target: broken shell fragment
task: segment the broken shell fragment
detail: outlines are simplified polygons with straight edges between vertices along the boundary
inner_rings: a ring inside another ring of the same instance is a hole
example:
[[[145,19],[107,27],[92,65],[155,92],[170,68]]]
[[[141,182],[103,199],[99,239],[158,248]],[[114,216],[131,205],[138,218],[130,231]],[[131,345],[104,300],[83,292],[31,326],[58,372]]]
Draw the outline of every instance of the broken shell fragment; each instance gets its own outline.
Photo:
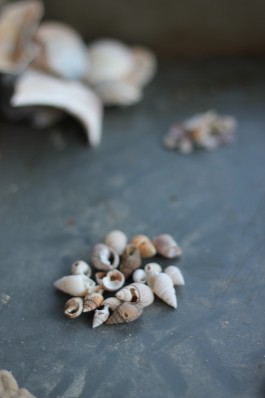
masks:
[[[127,244],[127,237],[122,231],[118,230],[114,230],[110,232],[109,232],[106,237],[105,240],[105,244],[116,251],[121,256]]]
[[[95,86],[94,89],[96,93],[103,103],[104,105],[109,106],[129,106],[134,104],[138,102],[142,99],[142,91],[140,87],[135,85],[130,82],[125,81],[114,81],[102,83]]]
[[[135,270],[132,276],[134,282],[145,283],[147,282],[147,276],[146,272],[142,269],[138,269],[136,270]]]
[[[29,69],[18,78],[15,88],[15,92],[11,99],[11,104],[16,107],[29,106],[40,106],[40,105],[53,107],[61,109],[76,117],[82,123],[85,128],[86,134],[89,141],[92,146],[97,146],[101,138],[102,108],[101,103],[94,92],[79,82],[73,81],[65,81],[38,71]]]
[[[112,270],[107,273],[107,275],[102,279],[102,283],[103,285],[105,290],[112,291],[116,291],[121,288],[124,284],[125,282],[125,278],[123,273],[118,270]]]
[[[134,270],[140,267],[141,263],[141,258],[139,249],[134,245],[132,244],[128,244],[125,249],[123,254],[121,258],[120,271],[124,274],[125,278],[127,278],[132,274]]]
[[[102,285],[103,283],[103,279],[107,274],[107,272],[105,271],[100,271],[95,273],[95,277],[97,284]]]
[[[172,280],[168,275],[162,272],[163,273],[158,273],[152,272],[154,273],[150,273],[150,280],[148,277],[148,284],[156,295],[166,303],[174,308],[177,308],[177,299]]]
[[[104,306],[103,309],[96,309],[95,312],[94,316],[93,321],[92,327],[95,328],[99,326],[105,322],[108,318],[110,314],[109,308],[108,306]]]
[[[82,274],[77,274],[79,275],[71,275],[65,276],[57,280],[54,284],[56,288],[70,295],[75,296],[85,296],[89,290],[90,288],[95,286],[95,282],[93,280]]]
[[[104,301],[103,293],[103,289],[97,289],[99,290],[91,294],[89,294],[84,297],[84,301],[83,312],[88,312],[92,311],[101,306],[103,301]]]
[[[185,285],[185,283],[184,278],[182,273],[178,267],[173,265],[171,265],[165,268],[165,273],[170,276],[175,286],[176,285]]]
[[[132,322],[141,316],[143,309],[142,303],[138,303],[124,302],[114,311],[112,315],[107,319],[106,324],[115,324]]]
[[[70,299],[65,303],[64,310],[65,315],[69,318],[75,318],[79,316],[80,316],[83,311],[83,299],[82,299],[79,297],[74,297]]]
[[[83,274],[89,277],[91,276],[91,268],[89,265],[89,264],[82,260],[77,260],[79,261],[76,261],[72,264],[71,269],[73,275]]]
[[[91,259],[93,265],[96,269],[104,271],[108,271],[116,268],[119,264],[119,257],[116,251],[109,247],[104,244],[96,244],[92,252]]]
[[[123,301],[141,303],[143,307],[147,306],[153,303],[154,299],[154,296],[152,291],[150,287],[142,283],[133,283],[125,287],[118,292],[116,293],[116,297]]]
[[[149,263],[145,265],[144,269],[146,273],[155,272],[162,272],[162,267],[157,263]]]
[[[131,243],[135,245],[135,246],[139,248],[141,257],[150,257],[155,255],[156,253],[156,249],[150,239],[145,235],[137,235],[132,238]]]
[[[172,236],[168,234],[162,234],[153,239],[153,243],[157,251],[157,253],[165,257],[170,258],[181,256],[182,252],[180,248]]]
[[[116,297],[110,297],[106,299],[105,299],[102,304],[102,305],[107,306],[113,311],[115,311],[121,304],[122,303],[121,300]]]

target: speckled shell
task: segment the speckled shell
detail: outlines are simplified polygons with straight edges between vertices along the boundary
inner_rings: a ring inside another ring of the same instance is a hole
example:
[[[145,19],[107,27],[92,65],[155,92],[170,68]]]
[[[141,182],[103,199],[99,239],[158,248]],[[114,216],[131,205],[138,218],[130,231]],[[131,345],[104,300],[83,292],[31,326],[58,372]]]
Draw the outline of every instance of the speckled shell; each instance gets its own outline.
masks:
[[[147,306],[153,303],[154,299],[154,296],[152,291],[150,287],[142,283],[133,283],[125,287],[118,292],[116,293],[116,297],[123,301],[141,303],[143,307]]]
[[[124,284],[125,282],[125,278],[123,273],[118,270],[111,270],[113,271],[109,271],[106,276],[102,279],[102,283],[104,287],[105,290],[112,291],[116,291],[121,288]]]
[[[102,304],[102,305],[107,306],[113,311],[120,306],[122,302],[116,297],[110,297],[106,299],[105,299]]]
[[[180,248],[172,236],[168,234],[162,234],[153,239],[153,243],[156,248],[158,254],[168,258],[179,257],[182,253],[182,252]]]
[[[93,266],[98,270],[107,271],[117,268],[119,264],[119,257],[116,251],[109,247],[104,244],[96,244],[93,250],[91,258]]]
[[[147,276],[146,272],[142,269],[138,269],[136,270],[135,270],[132,276],[134,282],[145,283],[147,282]]]
[[[79,261],[76,261],[72,264],[71,269],[73,275],[83,274],[89,277],[91,276],[91,268],[89,265],[89,264],[82,260],[77,260]]]
[[[78,275],[71,275],[65,276],[57,280],[54,284],[56,288],[70,295],[75,296],[85,296],[91,287],[95,286],[95,282],[91,279],[84,275],[80,274]]]
[[[141,263],[141,258],[139,249],[134,245],[129,243],[126,247],[121,259],[120,271],[125,275],[125,278],[129,277],[133,272],[136,269],[140,267]]]
[[[170,276],[175,286],[176,285],[185,285],[185,283],[184,278],[182,273],[178,267],[173,265],[171,265],[165,268],[165,273]]]
[[[84,301],[83,312],[88,312],[92,311],[101,306],[103,301],[104,301],[104,298],[101,292],[95,292],[84,297]]]
[[[83,311],[83,299],[82,299],[79,297],[74,297],[70,299],[65,303],[64,310],[65,315],[69,318],[75,318],[79,316],[80,316]]]
[[[116,251],[121,256],[127,244],[127,237],[122,231],[116,230],[112,230],[114,231],[109,232],[106,237],[105,240],[105,244]]]
[[[173,307],[173,308],[177,308],[177,299],[172,280],[171,279],[167,274],[163,273],[159,273],[155,275],[153,275],[152,288],[153,292],[161,299],[169,305]]]
[[[104,306],[103,309],[96,309],[95,312],[94,316],[93,321],[92,327],[95,328],[99,326],[104,323],[108,319],[110,312],[109,313],[109,308],[108,306]]]
[[[126,323],[131,322],[135,320],[141,316],[143,310],[143,306],[139,303],[135,303],[125,302],[118,307],[108,319],[105,324],[111,324]]]
[[[162,267],[157,263],[149,263],[145,265],[144,269],[146,273],[155,272],[162,272]]]
[[[151,241],[147,236],[143,235],[137,235],[132,238],[131,243],[135,245],[140,251],[141,258],[142,257],[150,257],[155,255],[156,253],[156,249]]]

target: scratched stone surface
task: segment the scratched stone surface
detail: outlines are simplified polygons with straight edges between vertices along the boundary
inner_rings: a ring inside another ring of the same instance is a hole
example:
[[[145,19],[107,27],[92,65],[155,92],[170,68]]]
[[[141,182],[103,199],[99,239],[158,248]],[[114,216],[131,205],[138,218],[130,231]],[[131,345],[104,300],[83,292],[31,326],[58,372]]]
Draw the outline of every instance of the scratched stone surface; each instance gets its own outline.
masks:
[[[0,368],[11,370],[20,384],[40,398],[136,397],[171,398],[178,396],[183,398],[264,397],[265,387],[265,306],[264,238],[265,234],[265,111],[265,61],[240,60],[182,61],[161,64],[157,78],[146,90],[143,102],[126,109],[110,109],[105,114],[102,146],[95,150],[87,149],[82,129],[78,123],[70,118],[53,128],[39,132],[25,123],[0,122],[0,271]],[[130,237],[137,232],[153,236],[165,232],[171,233],[183,248],[183,258],[177,262],[159,259],[163,266],[175,263],[182,269],[187,286],[177,290],[178,309],[174,310],[158,300],[144,311],[143,317],[133,323],[114,326],[105,325],[95,330],[91,329],[92,315],[85,315],[75,320],[65,319],[62,306],[68,297],[54,290],[53,281],[69,273],[71,263],[78,258],[88,259],[92,246],[103,239],[106,233],[113,228],[123,229]],[[164,149],[160,142],[171,123],[208,109],[235,115],[239,124],[236,145],[211,153],[199,151],[186,158]]]

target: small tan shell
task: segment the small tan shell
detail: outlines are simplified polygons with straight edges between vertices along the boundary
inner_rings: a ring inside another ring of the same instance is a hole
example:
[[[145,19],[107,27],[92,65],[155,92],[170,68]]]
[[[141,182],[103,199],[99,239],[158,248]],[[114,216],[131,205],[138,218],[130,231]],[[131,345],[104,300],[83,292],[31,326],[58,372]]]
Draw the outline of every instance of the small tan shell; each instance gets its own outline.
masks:
[[[165,273],[170,276],[175,286],[176,285],[185,285],[185,283],[184,278],[182,273],[178,267],[173,265],[171,265],[165,268]]]
[[[135,270],[132,276],[134,282],[145,283],[147,282],[147,276],[146,272],[142,269],[138,269],[136,270]]]
[[[71,275],[65,276],[57,280],[54,284],[56,288],[70,295],[75,296],[85,296],[89,290],[90,288],[95,286],[95,282],[91,279],[84,275],[80,274],[78,275]]]
[[[162,234],[153,239],[153,243],[156,248],[158,254],[168,258],[179,257],[182,253],[182,252],[180,248],[172,236],[168,234]]]
[[[141,263],[140,251],[139,250],[136,246],[132,244],[128,244],[125,249],[121,259],[120,271],[125,275],[125,278],[129,277],[133,272],[136,269],[140,267]]]
[[[89,264],[82,260],[77,260],[79,261],[76,261],[72,264],[71,269],[73,275],[83,274],[89,277],[91,276],[91,269],[89,265]]]
[[[91,258],[93,266],[98,270],[107,271],[117,268],[119,264],[119,257],[116,251],[109,247],[104,244],[96,244],[93,250]]]
[[[103,278],[107,275],[107,271],[98,271],[100,272],[96,272],[95,275],[96,282],[100,285],[104,284],[103,283]]]
[[[107,306],[113,311],[120,306],[122,302],[116,297],[110,297],[106,299],[105,299],[102,304],[102,305]]]
[[[140,303],[136,303],[124,302],[115,310],[111,316],[107,319],[106,324],[110,324],[127,323],[135,320],[141,316],[143,309],[143,307]]]
[[[104,306],[103,309],[96,309],[95,312],[94,316],[93,321],[92,327],[95,328],[99,326],[104,323],[108,319],[110,312],[109,313],[109,308],[108,306]]]
[[[123,273],[118,270],[112,270],[107,273],[107,275],[102,279],[102,283],[103,285],[105,290],[112,291],[116,291],[121,288],[124,284],[125,282],[125,278]]]
[[[131,243],[138,247],[140,251],[141,257],[150,257],[155,255],[156,253],[156,249],[150,239],[145,235],[137,235],[132,238]]]
[[[83,299],[82,299],[79,297],[74,297],[70,299],[65,303],[64,310],[65,315],[69,318],[75,318],[79,316],[80,316],[83,311]]]
[[[150,275],[151,279],[148,278],[148,284],[152,289],[155,294],[166,303],[174,308],[177,308],[177,301],[176,294],[174,288],[173,283],[171,279],[167,274],[163,273],[158,273],[152,272],[154,273],[150,273]]]
[[[162,267],[157,263],[150,263],[146,264],[144,269],[146,273],[153,272],[162,272]]]
[[[83,312],[88,312],[92,311],[101,306],[104,299],[103,294],[102,296],[103,291],[104,290],[100,289],[98,291],[91,294],[89,294],[84,297],[84,301]]]
[[[114,230],[110,232],[109,232],[106,237],[105,240],[105,244],[116,251],[121,256],[127,244],[127,237],[122,231],[118,230]]]
[[[154,299],[154,296],[152,291],[150,287],[142,283],[133,283],[125,287],[118,292],[116,293],[116,297],[123,301],[141,303],[143,307],[147,306],[153,303]]]

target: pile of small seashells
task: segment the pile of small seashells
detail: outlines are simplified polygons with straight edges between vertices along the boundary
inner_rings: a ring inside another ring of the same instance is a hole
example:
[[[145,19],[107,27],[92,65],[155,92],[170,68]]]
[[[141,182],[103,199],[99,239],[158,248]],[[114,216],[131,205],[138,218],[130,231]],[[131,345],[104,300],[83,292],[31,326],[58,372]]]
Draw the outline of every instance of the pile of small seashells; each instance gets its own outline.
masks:
[[[104,243],[96,244],[92,251],[91,262],[95,270],[95,280],[91,278],[92,270],[88,263],[82,260],[74,262],[71,269],[72,274],[61,278],[54,283],[56,288],[72,296],[65,304],[64,313],[69,318],[76,318],[84,312],[90,312],[95,310],[93,321],[93,329],[104,323],[109,324],[127,323],[135,320],[140,317],[145,307],[153,303],[155,295],[173,308],[177,308],[177,299],[174,285],[181,286],[185,284],[182,273],[178,267],[174,265],[167,266],[164,271],[158,263],[152,262],[145,264],[144,269],[140,268],[143,259],[152,257],[157,254],[169,258],[176,258],[182,255],[181,249],[171,235],[165,234],[160,235],[151,240],[145,235],[135,235],[128,244],[127,236],[121,231],[115,230],[107,234]],[[104,293],[116,292],[115,296],[104,298]],[[133,282],[124,287],[126,281],[132,276]]]

